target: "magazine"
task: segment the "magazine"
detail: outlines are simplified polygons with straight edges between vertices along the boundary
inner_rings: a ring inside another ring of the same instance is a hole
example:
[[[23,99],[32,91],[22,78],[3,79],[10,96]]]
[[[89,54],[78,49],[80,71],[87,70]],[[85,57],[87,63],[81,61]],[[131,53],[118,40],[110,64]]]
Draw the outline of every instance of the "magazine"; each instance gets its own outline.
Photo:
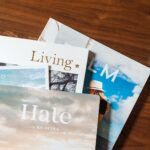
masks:
[[[58,44],[54,44],[31,40],[17,38],[2,36],[0,36],[0,45],[1,43],[0,52],[0,58],[1,62],[8,64],[13,64],[22,66],[39,65],[45,65],[50,66],[50,79],[49,88],[55,90],[59,90],[73,92],[82,93],[87,63],[88,55],[88,51],[86,48],[82,48],[71,46]]]
[[[51,18],[48,22],[39,38],[39,40],[48,42],[52,42],[58,44],[70,45],[87,48],[91,50],[90,54],[94,53],[96,55],[89,57],[87,70],[85,79],[84,90],[83,92],[93,94],[99,95],[101,101],[99,117],[99,122],[97,142],[97,150],[108,149],[112,149],[126,122],[140,94],[148,78],[150,73],[150,69],[147,67],[129,58],[106,46],[82,34],[59,22]]]
[[[98,114],[99,108],[99,97],[92,95],[71,93],[67,92],[57,91],[42,90],[18,87],[6,86],[0,86],[0,150],[27,150],[25,149],[33,150],[31,149],[40,150],[95,150],[96,139],[97,125]]]
[[[7,85],[14,86],[27,87],[38,88],[49,89],[49,80],[48,82],[49,76],[49,68],[47,67],[42,66],[37,67],[37,66],[35,67],[31,66],[33,67],[12,66],[5,64],[5,66],[0,66],[0,85]]]

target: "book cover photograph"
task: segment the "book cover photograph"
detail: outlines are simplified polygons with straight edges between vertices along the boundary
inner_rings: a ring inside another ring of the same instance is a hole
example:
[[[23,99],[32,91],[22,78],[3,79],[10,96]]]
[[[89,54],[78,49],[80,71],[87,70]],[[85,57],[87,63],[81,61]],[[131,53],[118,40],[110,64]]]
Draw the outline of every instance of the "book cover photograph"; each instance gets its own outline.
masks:
[[[33,89],[20,87],[6,86],[1,85],[0,88],[0,150],[25,150],[29,149],[44,150],[82,150],[95,150],[96,138],[97,126],[99,107],[99,97],[94,95],[69,93],[69,92],[56,91],[52,91],[39,89]]]
[[[83,89],[84,80],[85,76],[85,72],[87,64],[88,54],[88,50],[85,48],[81,48],[73,46],[67,45],[56,44],[48,43],[37,41],[18,38],[8,37],[4,36],[0,36],[0,41],[1,45],[0,50],[0,55],[1,65],[13,64],[21,66],[29,66],[34,65],[39,66],[43,65],[50,66],[49,77],[49,89],[54,90],[59,90],[73,92],[82,93]]]
[[[98,119],[99,121],[97,144],[97,150],[108,149],[112,149],[122,130],[136,102],[149,76],[150,72],[149,68],[137,62],[98,42],[82,34],[59,22],[51,18],[48,22],[39,38],[39,40],[47,42],[53,42],[57,44],[71,45],[80,47],[87,48],[91,51],[86,72],[85,82],[84,87],[83,93],[88,93],[98,95],[100,100],[100,110]]]
[[[49,76],[49,67],[43,67],[45,66],[37,67],[29,67],[15,66],[11,65],[13,66],[6,64],[2,64],[1,62],[0,71],[0,85],[18,86],[23,87],[29,87],[36,88],[49,89],[49,80],[48,82]]]

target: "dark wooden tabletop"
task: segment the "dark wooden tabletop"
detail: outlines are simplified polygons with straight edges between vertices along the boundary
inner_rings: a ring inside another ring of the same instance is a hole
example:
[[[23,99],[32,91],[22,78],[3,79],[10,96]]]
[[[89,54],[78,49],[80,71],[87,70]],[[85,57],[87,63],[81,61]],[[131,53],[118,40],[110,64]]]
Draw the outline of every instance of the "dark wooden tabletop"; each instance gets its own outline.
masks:
[[[147,66],[150,66],[150,0],[0,0],[0,35],[8,35],[22,37],[26,38],[37,39],[44,27],[48,19],[51,17],[73,28],[80,31],[104,44],[134,59]],[[150,79],[149,79],[128,121],[115,146],[115,150],[150,150]]]

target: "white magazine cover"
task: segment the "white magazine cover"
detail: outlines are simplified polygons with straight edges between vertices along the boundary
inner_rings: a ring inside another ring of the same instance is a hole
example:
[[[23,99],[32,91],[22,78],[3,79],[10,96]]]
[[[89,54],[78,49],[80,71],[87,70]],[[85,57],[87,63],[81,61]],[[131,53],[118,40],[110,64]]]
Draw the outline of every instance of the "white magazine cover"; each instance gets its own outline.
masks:
[[[49,90],[25,88],[21,87],[5,86],[0,86],[0,144],[0,150],[95,150],[96,138],[97,126],[99,98],[98,96],[83,94]]]
[[[50,19],[48,22],[38,40],[45,41],[51,43],[70,45],[82,47],[90,49],[91,51],[92,56],[89,57],[87,70],[84,87],[84,93],[96,94],[100,96],[101,104],[100,102],[99,123],[97,141],[97,150],[112,149],[122,130],[141,92],[149,76],[150,72],[149,68],[135,61],[100,43],[88,37],[53,19]]]
[[[49,88],[53,90],[59,90],[73,92],[82,93],[87,63],[88,55],[88,50],[84,48],[81,48],[72,46],[42,42],[38,41],[24,39],[9,37],[4,36],[0,36],[0,58],[1,62],[9,64],[14,64],[23,66],[38,65],[43,65],[50,66],[50,79]]]
[[[0,65],[0,85],[7,85],[12,86],[27,87],[36,88],[49,89],[49,67],[45,66],[12,66],[2,63]],[[1,66],[2,65],[4,66]]]

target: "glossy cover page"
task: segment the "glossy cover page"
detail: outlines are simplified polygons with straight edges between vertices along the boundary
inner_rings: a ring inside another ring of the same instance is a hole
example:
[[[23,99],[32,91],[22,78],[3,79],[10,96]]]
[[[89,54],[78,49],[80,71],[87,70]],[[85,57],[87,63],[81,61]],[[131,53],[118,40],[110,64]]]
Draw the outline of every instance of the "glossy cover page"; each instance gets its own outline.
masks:
[[[84,93],[89,93],[99,95],[101,101],[99,117],[98,139],[97,142],[97,150],[101,150],[112,149],[122,130],[141,92],[149,76],[150,72],[149,68],[135,61],[100,43],[88,37],[53,19],[50,19],[44,29],[39,39],[40,40],[48,42],[60,43],[66,45],[72,45],[81,47],[85,47],[91,50],[89,59],[88,64],[84,87]]]
[[[96,137],[97,127],[97,123],[99,108],[99,97],[85,94],[78,94],[66,92],[56,91],[41,90],[26,88],[7,86],[0,86],[0,150],[38,150],[95,150]]]
[[[66,91],[73,92],[82,93],[85,76],[85,73],[87,64],[88,54],[88,50],[85,48],[81,48],[73,46],[57,44],[41,42],[38,41],[25,39],[9,37],[4,36],[0,36],[0,59],[1,63],[6,64],[13,64],[23,66],[32,66],[43,65],[50,66],[50,70],[49,89]]]

